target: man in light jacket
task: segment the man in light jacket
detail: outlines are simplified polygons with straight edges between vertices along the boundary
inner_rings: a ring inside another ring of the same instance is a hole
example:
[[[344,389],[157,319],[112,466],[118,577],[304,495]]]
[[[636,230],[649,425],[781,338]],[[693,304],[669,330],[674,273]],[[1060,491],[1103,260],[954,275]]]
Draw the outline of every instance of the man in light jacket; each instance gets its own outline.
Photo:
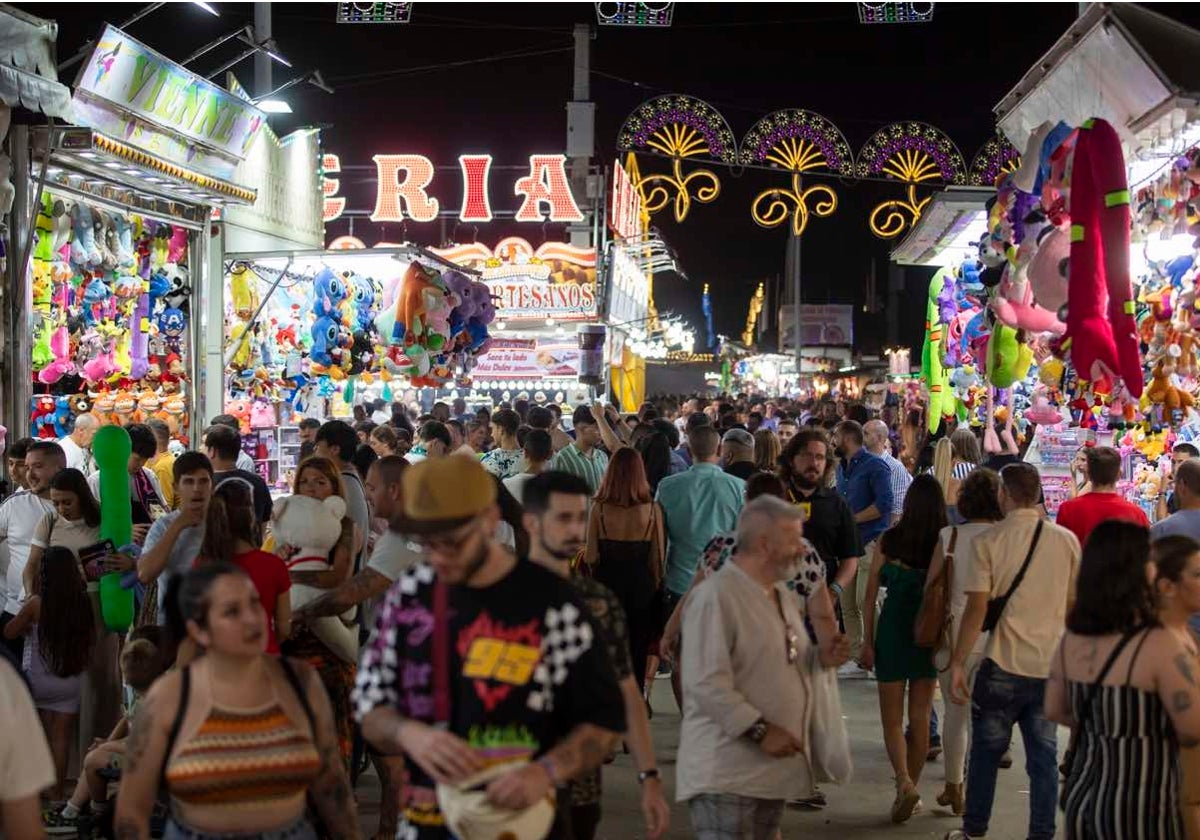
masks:
[[[787,588],[803,555],[803,511],[777,498],[763,495],[747,504],[738,521],[738,550],[731,560],[694,590],[684,613],[682,637],[683,719],[677,765],[677,800],[688,803],[695,837],[753,839],[773,836],[780,824],[786,801],[810,794],[813,782],[805,755],[811,711],[810,644],[797,599]],[[821,651],[822,665],[833,666],[847,654],[844,640],[838,650]]]

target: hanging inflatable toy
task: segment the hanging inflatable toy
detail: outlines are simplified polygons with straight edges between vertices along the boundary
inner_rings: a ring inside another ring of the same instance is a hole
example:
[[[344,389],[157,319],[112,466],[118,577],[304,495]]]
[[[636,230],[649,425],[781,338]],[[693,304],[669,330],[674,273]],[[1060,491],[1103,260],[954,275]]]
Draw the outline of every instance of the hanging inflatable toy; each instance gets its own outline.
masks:
[[[119,551],[125,551],[132,541],[132,508],[129,487],[128,461],[132,450],[129,434],[119,426],[107,425],[98,430],[93,441],[92,450],[98,468],[101,512],[100,534],[101,540],[108,540]],[[101,577],[100,594],[102,614],[106,627],[113,632],[124,632],[133,623],[134,595],[132,590],[122,585],[122,573],[110,572]]]

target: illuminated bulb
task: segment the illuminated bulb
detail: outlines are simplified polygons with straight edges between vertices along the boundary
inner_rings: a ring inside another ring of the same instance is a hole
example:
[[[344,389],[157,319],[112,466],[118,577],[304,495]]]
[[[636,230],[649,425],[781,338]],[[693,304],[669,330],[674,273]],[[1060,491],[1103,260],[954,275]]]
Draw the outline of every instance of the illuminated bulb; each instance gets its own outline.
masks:
[[[545,322],[547,327],[554,327],[556,322],[554,318],[548,317]]]

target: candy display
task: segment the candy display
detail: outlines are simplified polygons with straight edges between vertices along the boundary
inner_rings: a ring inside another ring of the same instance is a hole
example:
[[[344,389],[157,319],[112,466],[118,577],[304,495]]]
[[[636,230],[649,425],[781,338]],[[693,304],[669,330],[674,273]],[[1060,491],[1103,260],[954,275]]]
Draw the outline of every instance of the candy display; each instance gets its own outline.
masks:
[[[36,437],[55,438],[70,433],[77,415],[90,412],[103,423],[120,423],[157,417],[166,421],[180,441],[187,443],[187,370],[190,285],[187,266],[189,230],[132,214],[93,207],[83,200],[72,201],[45,190],[36,220],[36,240],[30,265],[33,311],[31,431]]]

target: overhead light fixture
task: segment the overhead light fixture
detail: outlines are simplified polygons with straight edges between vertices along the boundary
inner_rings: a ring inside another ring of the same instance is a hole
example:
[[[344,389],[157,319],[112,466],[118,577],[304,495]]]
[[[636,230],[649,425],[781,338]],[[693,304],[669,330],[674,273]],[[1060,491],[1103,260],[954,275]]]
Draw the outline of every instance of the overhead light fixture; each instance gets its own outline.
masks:
[[[261,52],[269,57],[274,61],[290,68],[292,64],[280,52],[277,44],[273,38],[269,38],[259,41],[256,36],[252,27],[247,26],[221,38],[190,56],[187,60],[193,60],[204,53],[229,40],[235,39],[246,45],[246,49],[206,75],[207,79],[214,79],[255,53]]]
[[[267,114],[289,114],[293,113],[291,106],[287,101],[280,99],[265,99],[256,103],[257,108]]]
[[[191,0],[192,4],[202,9],[212,15],[218,17],[220,16],[219,12],[210,4],[201,0]]]
[[[935,4],[931,2],[858,2],[858,12],[859,22],[866,24],[915,23],[928,22],[932,20]]]
[[[598,23],[607,26],[658,27],[670,27],[672,23],[674,2],[599,2],[594,4]]]

